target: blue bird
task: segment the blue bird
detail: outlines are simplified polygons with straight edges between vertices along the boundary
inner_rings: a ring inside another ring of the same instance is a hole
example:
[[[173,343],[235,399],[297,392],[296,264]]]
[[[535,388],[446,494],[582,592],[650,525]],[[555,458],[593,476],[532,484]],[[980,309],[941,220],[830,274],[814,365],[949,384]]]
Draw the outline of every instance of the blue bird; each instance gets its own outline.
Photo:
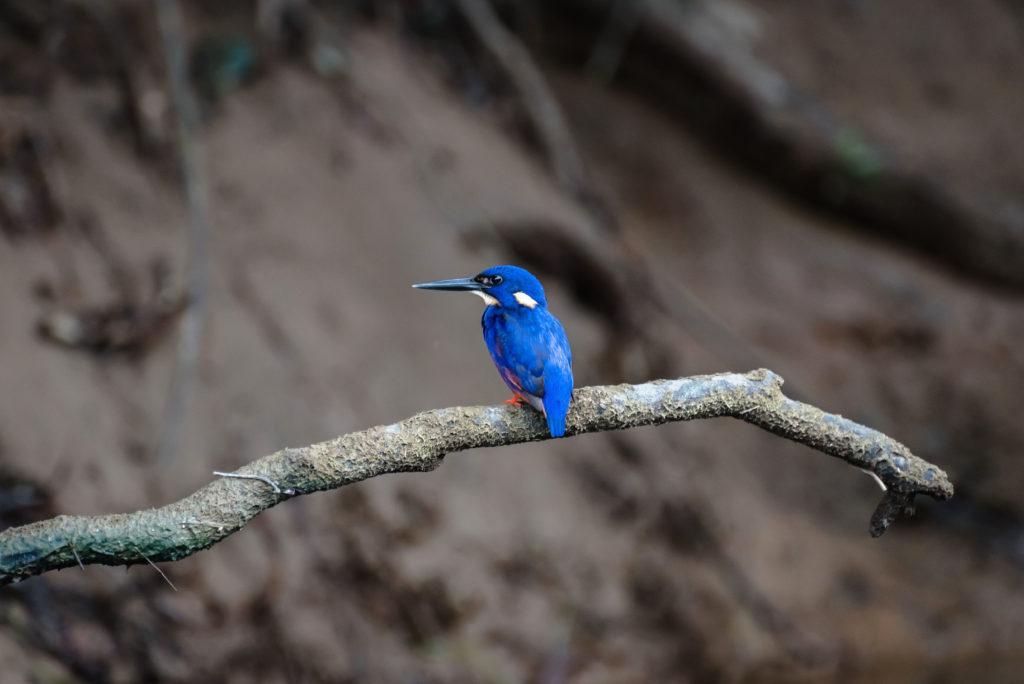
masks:
[[[412,285],[416,288],[451,291],[468,291],[481,297],[486,305],[481,322],[485,344],[501,377],[515,395],[508,403],[524,402],[543,413],[552,437],[562,437],[565,433],[566,416],[573,388],[570,346],[562,325],[548,310],[543,288],[539,280],[526,270],[516,266],[504,265],[489,268],[472,278],[442,280]]]

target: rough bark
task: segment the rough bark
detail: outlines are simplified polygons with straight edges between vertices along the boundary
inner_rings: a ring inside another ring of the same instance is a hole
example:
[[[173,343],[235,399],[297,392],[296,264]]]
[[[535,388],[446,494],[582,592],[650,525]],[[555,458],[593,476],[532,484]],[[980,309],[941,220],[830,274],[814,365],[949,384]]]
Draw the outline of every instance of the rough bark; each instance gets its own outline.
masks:
[[[61,516],[0,532],[0,586],[52,570],[86,564],[124,565],[176,560],[208,548],[238,530],[259,513],[291,497],[336,488],[386,473],[434,470],[446,454],[472,448],[501,446],[550,438],[541,415],[526,407],[501,406],[497,407],[457,407],[426,411],[401,422],[352,433],[311,446],[284,449],[240,468],[235,474],[259,479],[218,479],[176,503],[132,513],[94,516]],[[882,534],[920,493],[944,500],[953,496],[953,486],[944,471],[912,454],[904,445],[874,430],[787,397],[781,392],[782,378],[764,369],[745,374],[727,373],[627,385],[589,387],[576,390],[568,419],[567,435],[715,417],[733,417],[845,461],[876,475],[888,489],[871,522],[872,535]]]

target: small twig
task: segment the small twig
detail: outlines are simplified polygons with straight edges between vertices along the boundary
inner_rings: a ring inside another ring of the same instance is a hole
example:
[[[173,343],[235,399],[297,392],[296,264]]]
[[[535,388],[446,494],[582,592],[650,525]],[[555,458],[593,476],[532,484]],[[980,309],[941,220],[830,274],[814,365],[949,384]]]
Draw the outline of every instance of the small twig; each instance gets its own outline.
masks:
[[[145,554],[136,546],[132,545],[142,558],[146,560],[149,565],[154,568],[167,584],[171,587],[173,591],[177,592],[178,590],[165,573]]]
[[[85,567],[75,547],[73,542],[69,542],[69,545],[80,568],[85,572]]]
[[[283,489],[273,480],[264,476],[232,473],[217,471],[213,471],[213,474],[221,477],[228,478],[251,480],[256,480],[264,483],[271,487],[275,493],[287,496],[291,496],[296,493],[294,489]]]
[[[904,516],[911,516],[914,512],[913,502],[914,498],[914,493],[903,492],[888,488],[872,516],[869,528],[870,535],[877,538],[886,532],[897,519]]]
[[[883,492],[887,492],[887,487],[885,484],[877,474],[867,469],[860,469],[865,473],[872,477],[879,486]]]

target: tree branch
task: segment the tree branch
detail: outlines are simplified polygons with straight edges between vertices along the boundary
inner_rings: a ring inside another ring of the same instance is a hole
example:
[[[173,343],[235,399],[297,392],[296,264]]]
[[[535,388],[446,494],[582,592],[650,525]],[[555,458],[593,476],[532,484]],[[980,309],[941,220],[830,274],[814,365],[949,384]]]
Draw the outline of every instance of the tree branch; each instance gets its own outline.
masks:
[[[261,512],[293,496],[333,489],[386,473],[434,470],[446,454],[472,448],[500,446],[549,439],[542,416],[525,407],[457,407],[427,411],[392,425],[379,426],[306,447],[288,448],[244,466],[235,473],[254,479],[219,479],[174,504],[133,513],[95,516],[61,516],[0,532],[0,586],[48,571],[83,564],[125,565],[177,560],[214,545],[243,526]],[[588,387],[575,390],[566,433],[571,435],[714,417],[732,416],[876,474],[889,488],[872,520],[871,533],[877,537],[908,507],[917,493],[943,500],[952,497],[953,486],[943,470],[911,454],[905,446],[874,430],[787,397],[781,391],[782,379],[770,371],[758,370],[746,374],[726,373],[630,385]],[[276,491],[267,481],[280,485]]]

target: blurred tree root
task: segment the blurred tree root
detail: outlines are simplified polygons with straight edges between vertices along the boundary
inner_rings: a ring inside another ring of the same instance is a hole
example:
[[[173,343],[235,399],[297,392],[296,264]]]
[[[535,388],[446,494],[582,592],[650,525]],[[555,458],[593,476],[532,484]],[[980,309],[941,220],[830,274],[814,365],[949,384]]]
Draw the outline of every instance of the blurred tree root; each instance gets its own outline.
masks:
[[[522,407],[459,407],[427,411],[399,423],[372,428],[306,447],[285,449],[252,463],[173,504],[134,513],[99,516],[61,516],[0,532],[0,586],[55,569],[85,564],[125,565],[177,560],[213,545],[241,528],[257,514],[293,496],[332,489],[386,473],[428,471],[437,468],[448,453],[473,448],[499,446],[548,439],[541,415]],[[913,455],[905,446],[872,429],[786,397],[781,391],[782,379],[768,370],[759,370],[744,374],[727,373],[629,385],[586,387],[575,391],[568,422],[569,435],[716,417],[734,417],[847,462],[876,476],[887,490],[871,521],[871,535],[879,536],[910,507],[917,493],[944,500],[953,496],[953,487],[943,470]]]
[[[203,149],[197,136],[198,112],[188,73],[188,46],[183,11],[177,0],[157,0],[156,11],[170,91],[176,117],[176,141],[185,208],[187,212],[187,233],[186,305],[181,321],[174,368],[168,390],[162,427],[156,447],[158,463],[165,468],[175,460],[185,422],[186,406],[197,371],[206,307],[210,262],[211,225],[207,203]]]
[[[507,76],[516,91],[520,102],[540,143],[552,172],[559,185],[585,208],[597,226],[607,230],[616,230],[617,219],[595,186],[558,102],[540,69],[520,41],[504,27],[488,0],[454,0],[454,4],[472,29],[478,40]]]
[[[630,35],[617,38],[612,50],[603,44],[608,31],[601,28],[618,15],[619,0],[563,0],[547,5],[549,19],[558,25],[559,44],[548,46],[552,51],[576,54],[588,49],[606,79],[615,75],[683,116],[706,139],[733,158],[800,198],[869,226],[982,281],[1024,291],[1024,207],[1007,197],[976,197],[922,171],[911,170],[836,117],[757,57],[750,40],[715,13],[711,2],[674,3],[657,0],[637,0],[630,8]],[[743,5],[732,3],[730,11],[743,13]]]
[[[57,231],[65,214],[56,195],[48,165],[47,154],[52,143],[46,136],[27,125],[21,126],[15,123],[0,121],[0,234],[10,239],[17,239],[49,234]]]

